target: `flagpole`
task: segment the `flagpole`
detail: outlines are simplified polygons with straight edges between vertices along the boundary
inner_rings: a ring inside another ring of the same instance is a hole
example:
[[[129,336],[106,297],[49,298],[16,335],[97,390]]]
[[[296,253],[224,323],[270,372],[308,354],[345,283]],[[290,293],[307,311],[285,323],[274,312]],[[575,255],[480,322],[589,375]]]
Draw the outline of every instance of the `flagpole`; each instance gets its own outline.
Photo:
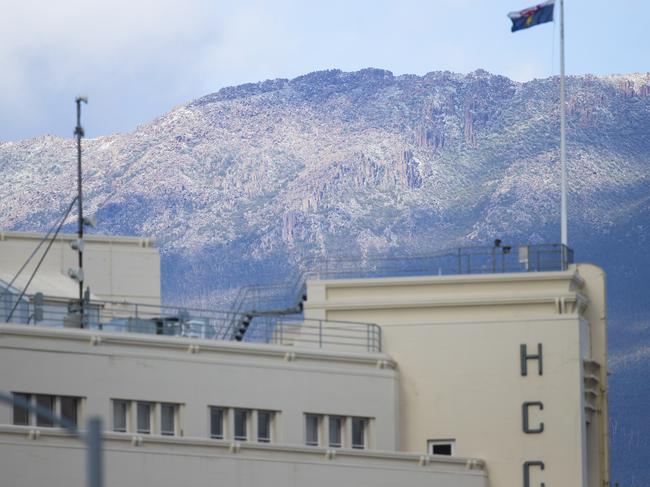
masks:
[[[565,91],[565,64],[564,41],[564,0],[560,0],[560,96],[560,150],[561,172],[561,243],[568,247],[567,222],[567,176],[566,153],[566,114]]]

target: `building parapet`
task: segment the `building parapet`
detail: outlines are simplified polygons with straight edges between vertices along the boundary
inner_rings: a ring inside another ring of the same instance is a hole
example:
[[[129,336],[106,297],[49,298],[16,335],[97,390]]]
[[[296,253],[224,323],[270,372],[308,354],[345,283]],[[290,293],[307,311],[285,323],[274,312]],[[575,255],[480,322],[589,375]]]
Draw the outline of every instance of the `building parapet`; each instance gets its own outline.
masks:
[[[100,243],[114,245],[127,245],[131,247],[154,248],[156,243],[154,238],[148,237],[112,236],[93,234],[86,234],[83,239],[88,242]],[[0,242],[5,241],[36,241],[42,238],[44,234],[37,232],[24,232],[12,231],[10,232],[0,231]],[[77,234],[73,234],[59,233],[56,238],[57,241],[69,242],[78,239]]]
[[[104,447],[110,451],[131,451],[141,453],[146,450],[160,454],[178,454],[178,447],[182,447],[183,454],[202,457],[236,456],[242,459],[271,460],[282,456],[282,460],[291,462],[328,463],[335,462],[377,469],[386,469],[399,468],[452,473],[453,472],[488,478],[485,463],[482,459],[440,455],[425,455],[403,452],[341,448],[332,448],[249,442],[235,442],[224,440],[184,437],[170,437],[154,435],[135,435],[128,433],[107,432],[103,433]],[[57,429],[28,426],[0,425],[0,444],[11,441],[27,440],[51,447],[84,448],[70,433]]]
[[[303,303],[307,298],[306,286],[309,280],[342,280],[416,277],[478,275],[485,277],[515,273],[536,273],[566,271],[573,262],[573,250],[563,244],[504,245],[498,239],[493,246],[481,246],[448,249],[430,253],[401,255],[381,254],[372,254],[348,256],[337,255],[326,258],[308,259],[298,263],[297,270],[284,281],[265,285],[251,285],[240,288],[231,306],[232,312],[249,312],[254,315],[270,311],[281,313],[302,313]]]
[[[160,336],[148,334],[55,327],[38,327],[19,324],[0,324],[0,337],[5,336],[32,338],[53,339],[59,341],[65,340],[71,342],[84,343],[94,347],[111,346],[143,347],[157,349],[175,350],[195,355],[216,354],[251,355],[276,359],[283,362],[310,361],[341,362],[381,369],[396,369],[396,364],[390,356],[378,351],[354,350],[338,347],[325,347],[319,348],[312,346],[273,343],[245,342],[192,338],[177,336]]]

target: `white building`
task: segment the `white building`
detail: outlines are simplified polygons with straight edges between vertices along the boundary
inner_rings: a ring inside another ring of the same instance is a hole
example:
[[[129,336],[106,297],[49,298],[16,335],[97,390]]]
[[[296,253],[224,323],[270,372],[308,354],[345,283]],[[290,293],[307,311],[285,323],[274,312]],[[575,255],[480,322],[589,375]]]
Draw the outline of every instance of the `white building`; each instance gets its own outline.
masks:
[[[53,247],[10,320],[6,320],[33,267],[29,266],[11,288],[6,287],[41,237],[34,234],[0,233],[0,288],[8,289],[0,303],[0,389],[73,420],[82,429],[88,416],[103,418],[106,486],[396,485],[461,487],[560,486],[600,487],[608,485],[606,324],[604,273],[590,264],[566,264],[566,249],[551,250],[540,267],[534,247],[496,248],[470,275],[459,253],[457,275],[400,275],[399,268],[389,277],[345,277],[320,272],[307,281],[303,315],[299,321],[285,317],[254,317],[249,333],[256,341],[238,341],[231,339],[252,320],[246,314],[166,308],[160,305],[159,256],[150,239],[91,237],[85,242],[86,280],[92,292],[85,329],[65,327],[69,301],[74,300],[76,287],[65,274],[77,255],[67,245],[75,236],[62,236]],[[0,406],[0,473],[9,486],[81,485],[84,477],[84,445],[45,418],[18,406]]]

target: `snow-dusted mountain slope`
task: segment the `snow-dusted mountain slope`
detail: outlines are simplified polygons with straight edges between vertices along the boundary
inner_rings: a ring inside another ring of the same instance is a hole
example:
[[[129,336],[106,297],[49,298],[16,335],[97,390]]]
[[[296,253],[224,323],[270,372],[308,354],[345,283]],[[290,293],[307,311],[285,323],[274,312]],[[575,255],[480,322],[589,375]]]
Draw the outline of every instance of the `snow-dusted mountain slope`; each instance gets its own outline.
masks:
[[[511,243],[559,241],[558,78],[519,83],[481,71],[463,75],[443,72],[395,77],[388,71],[368,69],[352,73],[336,71],[315,72],[292,80],[276,80],[227,88],[175,109],[131,133],[84,140],[86,207],[98,213],[101,233],[155,235],[163,252],[164,295],[171,301],[185,300],[223,307],[230,288],[256,280],[282,280],[300,257],[348,252],[372,252],[396,249],[421,252],[454,246],[489,243],[497,237]],[[595,261],[608,271],[612,351],[616,365],[613,384],[620,370],[650,371],[650,358],[638,345],[650,339],[648,324],[650,263],[647,250],[650,227],[650,73],[599,77],[571,77],[568,81],[568,140],[570,195],[570,242],[579,261]],[[75,141],[45,136],[31,140],[0,143],[0,228],[42,230],[50,226],[75,192]],[[641,403],[650,401],[649,385],[636,381],[634,390],[614,390],[614,467],[622,483],[650,481],[650,467],[622,459],[639,454],[626,431],[650,435],[650,423],[641,421]],[[638,412],[616,416],[623,406]],[[640,451],[650,453],[647,441]]]

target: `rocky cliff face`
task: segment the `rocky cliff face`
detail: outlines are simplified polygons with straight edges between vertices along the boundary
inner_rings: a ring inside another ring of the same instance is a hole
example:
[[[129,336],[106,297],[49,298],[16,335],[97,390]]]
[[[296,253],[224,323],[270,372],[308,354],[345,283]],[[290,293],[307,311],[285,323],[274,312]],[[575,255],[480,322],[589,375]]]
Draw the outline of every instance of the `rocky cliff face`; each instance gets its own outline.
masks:
[[[519,241],[558,241],[558,78],[519,83],[480,70],[465,76],[446,72],[394,77],[388,70],[368,69],[353,73],[330,71],[313,73],[291,80],[276,80],[227,88],[179,107],[130,134],[120,134],[83,141],[87,208],[98,212],[103,232],[154,235],[168,260],[203,262],[200,273],[185,283],[182,276],[164,284],[168,297],[226,288],[242,283],[242,272],[231,274],[221,262],[229,252],[272,268],[284,261],[292,262],[296,255],[320,255],[343,249],[358,251],[406,248],[423,251],[456,245],[489,242],[497,236]],[[568,123],[571,233],[574,245],[587,242],[592,234],[615,236],[621,225],[630,225],[639,243],[647,238],[649,126],[649,73],[606,77],[577,77],[568,79]],[[0,143],[0,228],[46,229],[52,223],[74,190],[74,141],[45,136],[34,140]]]
[[[325,254],[337,249],[404,248],[427,250],[455,245],[490,242],[496,235],[519,241],[558,241],[558,82],[556,78],[519,83],[480,70],[465,76],[446,72],[394,77],[388,70],[368,69],[353,73],[330,71],[313,73],[291,80],[276,80],[227,88],[175,109],[130,134],[120,134],[83,141],[87,208],[99,214],[102,232],[154,235],[168,258],[206,260],[217,264],[225,252],[238,249],[240,257],[266,263],[298,254]],[[613,234],[621,224],[633,222],[635,239],[646,241],[649,137],[649,73],[606,77],[577,77],[568,79],[570,218],[573,243],[585,242],[588,234]],[[45,136],[32,140],[0,143],[0,228],[46,229],[64,207],[74,188],[74,141]],[[192,283],[165,284],[170,296],[181,290],[226,288],[240,282],[211,272],[194,277]]]
[[[335,234],[349,235],[355,247],[365,245],[355,235],[374,220],[372,233],[392,233],[395,247],[423,230],[414,225],[414,214],[425,213],[444,228],[457,227],[440,244],[487,239],[495,232],[523,239],[540,232],[540,224],[552,226],[557,214],[557,79],[539,80],[522,84],[481,71],[464,76],[448,73],[395,77],[390,72],[371,69],[353,73],[334,71],[314,73],[291,80],[276,80],[225,89],[178,108],[131,133],[84,141],[87,205],[105,215],[103,231],[154,234],[168,253],[225,244],[245,235],[258,240],[258,255],[296,243],[325,252],[328,245],[320,246]],[[648,94],[649,74],[599,78],[588,76],[568,80],[569,154],[572,189],[572,222],[606,227],[615,221],[611,195],[636,191],[648,182],[647,159]],[[34,140],[0,144],[1,190],[4,197],[0,203],[0,225],[5,228],[45,228],[64,205],[74,179],[74,142],[47,136]],[[337,212],[344,220],[340,226],[331,219]],[[128,215],[122,213],[127,201],[131,208]],[[443,237],[438,231],[426,239]],[[508,211],[510,218],[497,216]]]
[[[230,289],[247,281],[282,280],[300,257],[340,253],[385,251],[422,252],[454,246],[489,242],[498,237],[511,242],[555,242],[559,241],[558,78],[519,83],[480,70],[463,76],[449,72],[396,76],[385,70],[368,69],[350,74],[336,70],[227,88],[179,107],[132,132],[83,141],[87,209],[98,212],[101,233],[155,235],[163,253],[164,294],[171,301],[187,300],[222,307]],[[622,365],[626,356],[640,357],[641,371],[650,366],[638,344],[650,337],[647,325],[647,287],[650,263],[647,250],[650,221],[650,73],[601,77],[589,76],[568,78],[568,142],[570,190],[570,239],[579,260],[594,260],[609,271],[613,343]],[[31,140],[0,143],[0,229],[44,230],[53,224],[75,191],[75,147],[73,141],[46,136]],[[620,417],[617,433],[622,438],[636,426]],[[623,323],[642,323],[632,330]]]

